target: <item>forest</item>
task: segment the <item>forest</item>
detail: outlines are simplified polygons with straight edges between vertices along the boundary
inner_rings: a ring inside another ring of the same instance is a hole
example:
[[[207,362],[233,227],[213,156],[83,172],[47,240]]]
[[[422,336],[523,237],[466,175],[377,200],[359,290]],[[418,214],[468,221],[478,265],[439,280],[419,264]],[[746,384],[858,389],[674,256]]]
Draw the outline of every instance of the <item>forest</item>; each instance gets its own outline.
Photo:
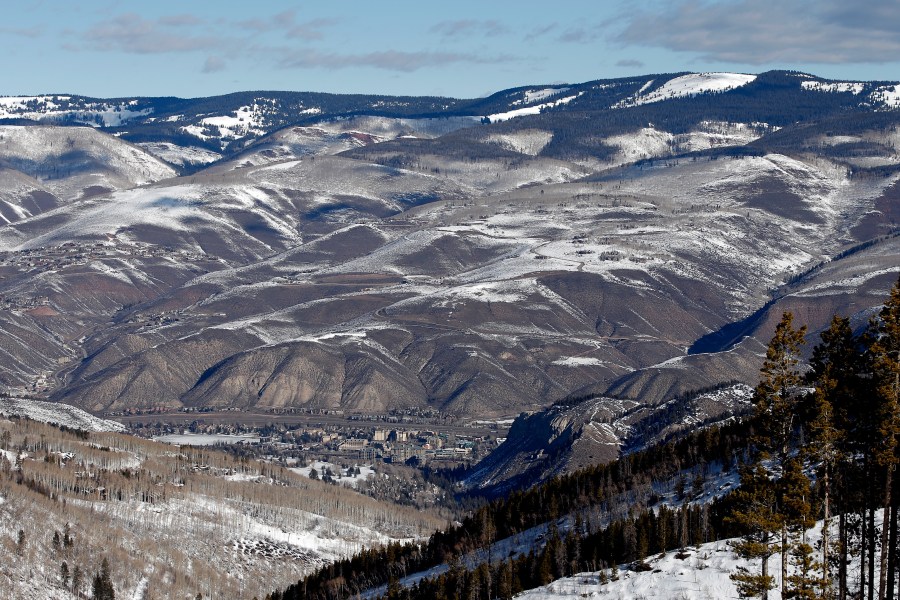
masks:
[[[267,600],[350,598],[366,590],[375,590],[385,598],[505,598],[581,571],[600,571],[600,581],[616,576],[615,565],[628,564],[637,571],[648,569],[646,557],[714,540],[731,539],[733,552],[761,567],[740,566],[732,575],[741,597],[765,599],[778,582],[783,598],[895,599],[898,581],[898,478],[894,476],[900,455],[900,279],[881,308],[861,331],[854,331],[847,317],[835,316],[811,354],[808,365],[803,361],[806,326],[795,326],[793,315],[785,312],[768,346],[753,397],[753,413],[744,420],[696,431],[687,436],[511,494],[477,509],[459,525],[433,535],[426,544],[392,544],[334,563],[288,587],[268,594]],[[736,491],[707,502],[698,502],[707,472],[717,462],[723,472],[738,471],[741,483]],[[526,551],[498,559],[491,550],[494,543],[545,523],[547,528]],[[680,506],[661,502],[655,483],[675,479]],[[443,573],[401,585],[404,577],[446,563]],[[813,546],[806,535],[819,521],[822,541]]]

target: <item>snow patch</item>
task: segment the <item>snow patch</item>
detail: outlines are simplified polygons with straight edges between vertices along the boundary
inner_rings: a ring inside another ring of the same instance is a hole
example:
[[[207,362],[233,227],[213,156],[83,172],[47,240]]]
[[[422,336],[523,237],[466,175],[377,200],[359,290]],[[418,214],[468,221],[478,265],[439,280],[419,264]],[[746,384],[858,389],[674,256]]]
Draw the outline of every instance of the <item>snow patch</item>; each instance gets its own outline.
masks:
[[[526,90],[523,95],[523,99],[512,102],[513,105],[530,104],[543,101],[553,96],[564,93],[572,89],[568,87],[563,87],[561,88],[546,88],[538,90]]]
[[[801,87],[806,90],[833,93],[850,93],[857,95],[864,91],[866,84],[857,82],[827,82],[806,80],[801,82]]]
[[[883,86],[876,89],[870,96],[873,102],[881,103],[887,106],[895,108],[900,107],[900,85],[895,85],[891,86]]]
[[[241,434],[237,435],[227,434],[198,434],[185,432],[181,434],[172,434],[154,437],[153,440],[176,445],[209,446],[220,444],[254,444],[260,442],[260,436],[249,434]]]
[[[485,117],[492,123],[499,122],[522,116],[539,114],[544,109],[559,106],[570,102],[580,96],[584,92],[579,92],[577,95],[570,96],[551,102],[544,103],[528,107],[490,115]]]
[[[643,95],[643,90],[653,82],[648,82],[634,97],[627,99],[616,106],[618,107],[640,105],[676,98],[692,96],[703,93],[714,92],[723,92],[747,85],[755,80],[757,76],[753,75],[735,73],[714,72],[710,73],[702,73],[690,74],[674,78],[649,94]]]
[[[608,363],[597,358],[587,357],[566,357],[555,360],[550,364],[570,367],[595,366],[602,366]]]
[[[222,155],[213,151],[207,149],[194,146],[180,146],[176,144],[167,142],[150,142],[136,144],[155,156],[171,164],[182,166],[187,164],[192,165],[205,165],[216,161],[222,158]]]

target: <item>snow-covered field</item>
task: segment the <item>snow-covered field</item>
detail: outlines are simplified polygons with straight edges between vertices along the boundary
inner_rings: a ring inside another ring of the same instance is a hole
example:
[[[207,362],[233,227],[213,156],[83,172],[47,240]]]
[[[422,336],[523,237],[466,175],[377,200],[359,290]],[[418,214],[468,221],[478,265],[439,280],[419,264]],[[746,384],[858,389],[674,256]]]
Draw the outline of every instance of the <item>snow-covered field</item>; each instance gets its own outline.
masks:
[[[96,417],[79,408],[67,404],[47,402],[28,399],[0,397],[0,415],[26,417],[36,421],[66,426],[75,429],[98,432],[105,431],[123,431],[127,428],[120,423],[113,421]]]
[[[643,88],[634,97],[622,103],[621,106],[638,105],[662,101],[668,99],[690,96],[710,92],[723,92],[749,84],[756,79],[756,75],[717,72],[719,73],[694,73],[677,77],[672,79],[653,91],[645,94]]]
[[[715,542],[687,550],[685,558],[678,558],[679,552],[670,552],[661,557],[657,556],[645,561],[652,567],[651,571],[639,572],[623,566],[605,572],[606,582],[601,582],[601,572],[587,572],[558,580],[546,586],[524,592],[515,597],[524,600],[557,600],[577,598],[606,598],[618,600],[701,600],[738,598],[736,587],[729,577],[740,563],[734,556],[726,542]],[[770,594],[770,600],[777,600],[781,595],[777,591]]]
[[[206,446],[211,446],[221,444],[255,444],[260,442],[260,437],[255,435],[206,434],[186,433],[179,434],[171,434],[154,437],[153,440],[175,445]]]
[[[360,481],[365,481],[376,474],[375,469],[371,466],[358,466],[359,473],[343,469],[339,466],[329,462],[316,460],[305,467],[301,467],[291,468],[290,470],[305,477],[310,478],[313,470],[316,470],[316,478],[322,479],[327,470],[333,474],[332,480],[339,484],[347,486],[355,489]]]

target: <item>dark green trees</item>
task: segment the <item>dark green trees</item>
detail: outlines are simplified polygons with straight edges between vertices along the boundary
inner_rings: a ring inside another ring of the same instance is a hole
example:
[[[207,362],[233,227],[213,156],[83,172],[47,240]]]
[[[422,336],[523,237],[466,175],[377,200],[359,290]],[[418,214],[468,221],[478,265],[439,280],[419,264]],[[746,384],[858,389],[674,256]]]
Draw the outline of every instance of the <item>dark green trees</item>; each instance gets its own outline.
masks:
[[[782,596],[801,598],[863,597],[894,600],[900,554],[898,550],[898,496],[895,472],[900,459],[900,280],[893,287],[887,301],[862,334],[855,335],[847,318],[835,316],[812,353],[809,371],[804,378],[799,370],[803,328],[794,330],[790,313],[783,317],[768,348],[754,400],[752,461],[742,469],[741,488],[735,495],[730,521],[741,528],[745,535],[735,548],[742,556],[763,559],[760,574],[741,569],[733,575],[742,595],[765,597],[773,579],[769,578],[765,558],[777,548],[782,556]],[[820,552],[815,555],[804,534],[818,518],[824,519]],[[818,476],[814,489],[806,474],[814,470]],[[848,573],[851,562],[855,563],[855,587]],[[838,514],[837,537],[831,519]],[[770,538],[781,533],[776,543]]]
[[[104,557],[99,571],[95,574],[93,582],[93,600],[115,600],[115,594],[110,575],[108,560]]]
[[[743,567],[732,576],[742,596],[768,598],[768,592],[774,585],[774,578],[768,573],[768,558],[777,551],[781,553],[782,592],[787,584],[788,555],[791,547],[789,533],[807,523],[809,510],[803,507],[809,496],[809,481],[803,473],[800,463],[792,454],[800,412],[803,379],[799,367],[806,328],[793,329],[793,314],[785,312],[768,346],[760,381],[754,392],[754,423],[758,430],[753,439],[753,461],[741,470],[741,489],[736,494],[733,522],[746,532],[742,540],[735,545],[735,551],[743,558],[761,558],[761,573],[753,574]]]
[[[875,396],[878,402],[877,413],[877,430],[880,443],[873,448],[875,464],[884,471],[882,498],[883,515],[881,537],[881,548],[888,548],[890,515],[892,508],[892,498],[893,476],[898,460],[897,451],[900,434],[900,358],[900,281],[894,286],[884,307],[871,327],[873,341],[871,349],[875,387]],[[879,583],[879,598],[885,598],[888,574],[888,566],[889,552],[882,551],[880,558]]]

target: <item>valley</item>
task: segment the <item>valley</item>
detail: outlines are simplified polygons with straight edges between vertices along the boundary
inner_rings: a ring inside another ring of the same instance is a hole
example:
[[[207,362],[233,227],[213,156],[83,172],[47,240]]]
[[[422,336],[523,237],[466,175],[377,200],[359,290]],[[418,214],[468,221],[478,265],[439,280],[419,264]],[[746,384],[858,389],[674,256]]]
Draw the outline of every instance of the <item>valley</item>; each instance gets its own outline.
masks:
[[[676,569],[666,550],[716,552],[703,544],[741,532],[726,518],[726,505],[750,450],[742,425],[754,412],[766,348],[786,310],[807,327],[803,362],[835,314],[847,315],[853,333],[865,331],[897,280],[900,251],[900,139],[895,82],[836,82],[789,70],[758,74],[683,73],[510,89],[476,100],[256,91],[201,99],[147,98],[107,100],[58,95],[0,98],[0,409],[0,506],[5,557],[0,579],[24,598],[77,597],[59,562],[93,575],[108,554],[117,590],[141,600],[157,597],[291,598],[315,589],[321,598],[427,593],[449,581],[487,589],[520,568],[518,593],[585,570],[592,586],[627,562],[641,567],[637,526],[665,569]],[[55,546],[49,533],[70,526],[78,548]],[[533,598],[585,583],[566,579]]]

